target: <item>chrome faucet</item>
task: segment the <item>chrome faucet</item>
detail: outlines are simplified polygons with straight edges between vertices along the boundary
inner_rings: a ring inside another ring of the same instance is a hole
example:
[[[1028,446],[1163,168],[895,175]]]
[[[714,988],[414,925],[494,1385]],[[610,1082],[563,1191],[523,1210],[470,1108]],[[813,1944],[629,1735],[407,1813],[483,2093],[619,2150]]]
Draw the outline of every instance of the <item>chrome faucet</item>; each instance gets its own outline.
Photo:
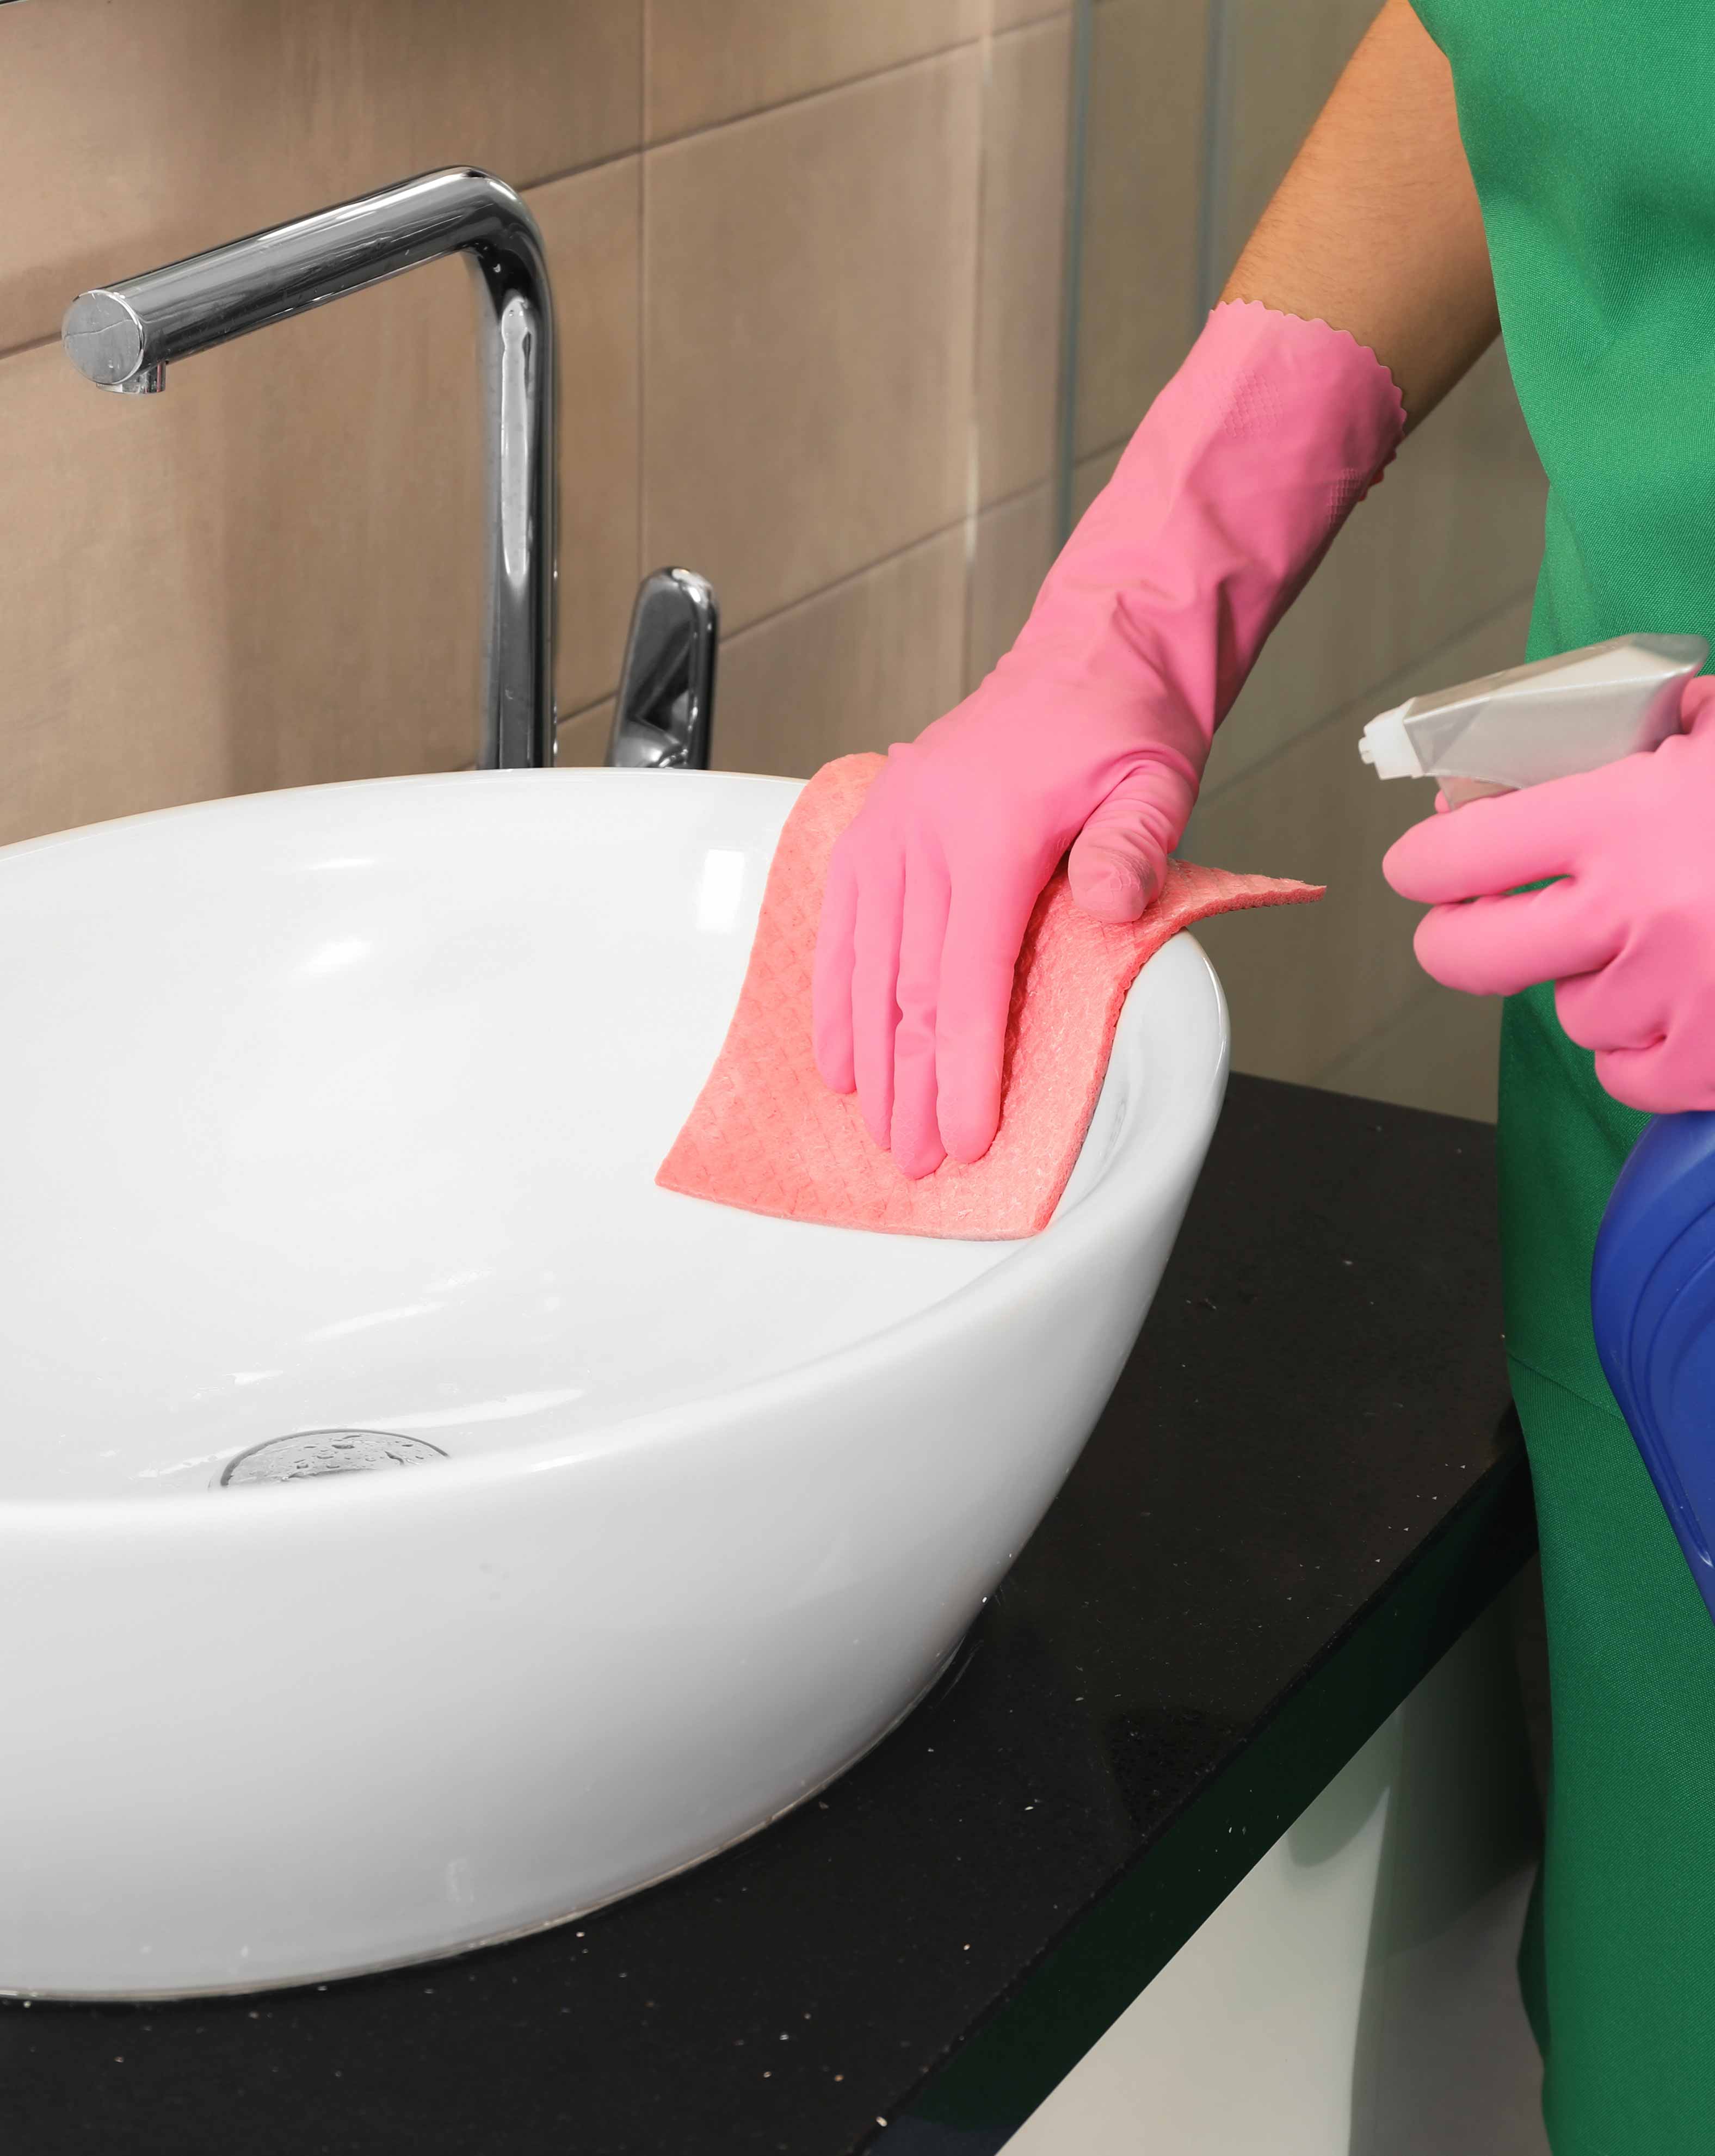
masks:
[[[464,252],[472,264],[480,295],[489,454],[488,608],[484,718],[477,762],[485,768],[550,766],[555,758],[553,690],[556,495],[554,324],[549,279],[541,235],[530,211],[514,189],[482,170],[454,168],[435,172],[77,297],[64,317],[64,351],[90,381],[110,390],[147,393],[162,389],[167,365],[448,254]]]

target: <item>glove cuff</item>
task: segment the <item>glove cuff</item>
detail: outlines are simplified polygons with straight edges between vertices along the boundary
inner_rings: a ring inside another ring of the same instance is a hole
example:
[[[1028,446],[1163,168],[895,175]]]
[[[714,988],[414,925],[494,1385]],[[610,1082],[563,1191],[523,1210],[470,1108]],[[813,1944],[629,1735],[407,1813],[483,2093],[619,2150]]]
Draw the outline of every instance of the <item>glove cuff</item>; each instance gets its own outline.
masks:
[[[1388,368],[1348,332],[1245,300],[1217,305],[1184,363],[1153,404],[1106,487],[1089,508],[1047,578],[1030,620],[1003,665],[1069,680],[1135,675],[1141,702],[1158,703],[1164,688],[1194,721],[1206,746],[1276,623],[1307,580],[1342,525],[1390,462],[1405,429],[1404,403]]]

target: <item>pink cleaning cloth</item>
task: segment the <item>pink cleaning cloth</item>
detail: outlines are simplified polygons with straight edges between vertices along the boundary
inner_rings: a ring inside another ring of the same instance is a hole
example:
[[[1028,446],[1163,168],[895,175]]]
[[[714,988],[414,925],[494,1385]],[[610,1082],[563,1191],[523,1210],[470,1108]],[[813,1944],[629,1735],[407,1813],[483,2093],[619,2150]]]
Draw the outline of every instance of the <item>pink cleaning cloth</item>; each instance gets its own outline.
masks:
[[[927,1236],[991,1240],[1028,1236],[1046,1226],[1077,1158],[1103,1081],[1122,1004],[1142,964],[1180,928],[1226,911],[1314,901],[1322,887],[1170,861],[1163,890],[1138,921],[1117,926],[1099,921],[1073,902],[1064,863],[1040,895],[1022,944],[1009,1021],[1001,1123],[989,1150],[973,1164],[947,1159],[930,1175],[910,1179],[867,1132],[855,1095],[834,1094],[818,1075],[811,1044],[811,976],[823,891],[831,850],[886,762],[881,755],[854,755],[824,766],[800,794],[781,834],[767,883],[757,932],[737,1009],[714,1068],[655,1179],[662,1188],[779,1218]]]

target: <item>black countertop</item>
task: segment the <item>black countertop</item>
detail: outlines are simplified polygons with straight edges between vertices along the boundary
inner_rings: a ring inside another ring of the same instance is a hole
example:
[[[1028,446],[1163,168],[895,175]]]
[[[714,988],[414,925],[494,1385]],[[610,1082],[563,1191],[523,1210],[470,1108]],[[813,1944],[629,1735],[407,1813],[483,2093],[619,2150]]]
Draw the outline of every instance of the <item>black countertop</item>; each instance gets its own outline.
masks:
[[[451,1962],[316,1989],[167,2007],[8,2006],[0,2010],[0,2146],[24,2156],[986,2156],[1030,2112],[1496,1593],[1533,1544],[1529,1488],[1502,1363],[1492,1133],[1483,1126],[1240,1077],[1144,1333],[1078,1466],[942,1683],[903,1727],[819,1799],[721,1858],[579,1923]]]

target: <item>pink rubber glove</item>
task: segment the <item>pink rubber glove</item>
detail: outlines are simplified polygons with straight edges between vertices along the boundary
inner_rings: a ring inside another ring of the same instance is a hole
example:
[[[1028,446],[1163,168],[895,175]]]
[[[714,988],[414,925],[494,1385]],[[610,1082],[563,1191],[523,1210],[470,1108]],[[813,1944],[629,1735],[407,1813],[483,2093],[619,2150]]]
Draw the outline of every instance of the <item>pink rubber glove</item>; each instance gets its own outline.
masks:
[[[1383,871],[1401,896],[1433,906],[1417,928],[1415,948],[1426,971],[1445,985],[1477,994],[1507,994],[1553,979],[1558,1014],[1569,1038],[1594,1053],[1597,1079],[1615,1100],[1650,1113],[1715,1108],[1715,679],[1702,677],[1687,685],[1682,708],[1687,732],[1598,770],[1471,803],[1415,826],[1387,854]],[[1561,879],[1533,892],[1517,887],[1550,877]]]
[[[1214,728],[1230,705],[1266,637],[1399,443],[1405,416],[1391,376],[1348,335],[1247,302],[1219,305],[1057,560],[1015,644],[971,696],[908,745],[901,745],[834,852],[823,909],[814,983],[817,1067],[835,1091],[858,1091],[867,1127],[910,1176],[983,1155],[999,1127],[1005,1030],[1015,963],[1035,900],[1068,847],[1073,896],[1099,919],[1135,920],[1152,898],[1193,805]]]

